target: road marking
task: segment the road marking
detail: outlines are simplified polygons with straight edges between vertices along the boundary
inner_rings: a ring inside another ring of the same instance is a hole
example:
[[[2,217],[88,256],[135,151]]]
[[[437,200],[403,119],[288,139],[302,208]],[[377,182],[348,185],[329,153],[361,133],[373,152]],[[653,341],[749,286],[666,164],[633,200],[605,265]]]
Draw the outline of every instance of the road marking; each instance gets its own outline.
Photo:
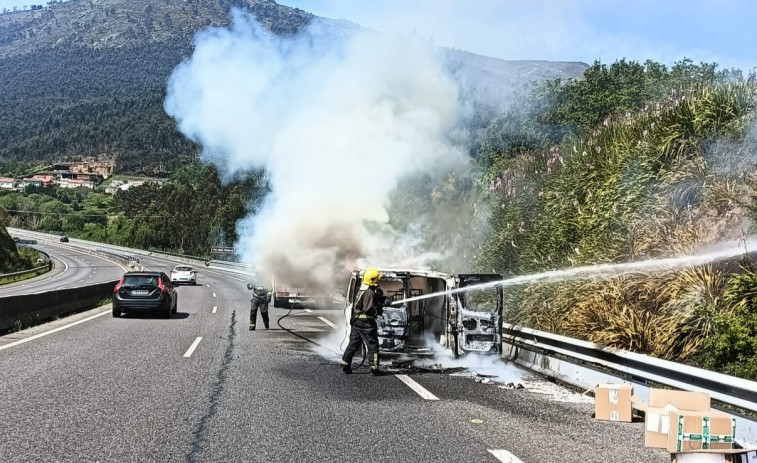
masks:
[[[305,308],[307,309],[302,309],[306,312],[310,313],[313,311],[310,309]]]
[[[212,314],[213,313],[215,314],[217,311],[217,306],[214,306],[212,310]]]
[[[422,386],[406,375],[394,375],[424,399],[427,400],[439,400],[437,397],[427,390]]]
[[[78,321],[41,333],[37,334],[21,340],[15,341],[6,345],[0,346],[0,350],[2,350],[34,340],[57,332],[97,318],[106,314],[111,313],[110,308],[108,310]]]
[[[209,288],[211,287],[210,284],[205,285]]]
[[[336,328],[336,325],[327,319],[321,316],[319,316],[318,319],[319,319],[326,324],[333,328]]]
[[[212,296],[215,298],[217,297],[215,292],[211,294],[213,295]]]
[[[488,452],[494,456],[500,461],[504,463],[523,463],[522,461],[507,450],[499,449],[488,449]]]
[[[78,282],[82,282],[85,280],[81,279],[83,280],[79,280]]]
[[[185,358],[189,358],[197,347],[202,339],[202,337],[197,337],[193,343],[184,355]]]

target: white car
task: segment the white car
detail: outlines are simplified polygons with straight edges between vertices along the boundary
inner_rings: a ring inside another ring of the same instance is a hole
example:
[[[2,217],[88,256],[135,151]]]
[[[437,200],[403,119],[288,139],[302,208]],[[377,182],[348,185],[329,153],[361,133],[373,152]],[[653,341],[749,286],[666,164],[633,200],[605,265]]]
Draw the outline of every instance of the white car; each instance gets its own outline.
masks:
[[[186,265],[178,265],[172,270],[171,275],[171,282],[174,284],[186,283],[194,285],[198,284],[197,283],[197,271],[193,267]]]

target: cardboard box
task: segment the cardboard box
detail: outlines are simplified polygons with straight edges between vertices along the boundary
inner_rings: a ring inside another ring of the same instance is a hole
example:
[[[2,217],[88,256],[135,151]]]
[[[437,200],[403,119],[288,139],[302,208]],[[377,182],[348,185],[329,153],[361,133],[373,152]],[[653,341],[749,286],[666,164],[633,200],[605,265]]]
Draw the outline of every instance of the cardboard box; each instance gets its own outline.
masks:
[[[731,450],[714,450],[685,453],[675,453],[671,454],[671,463],[752,463],[757,462],[757,454],[754,450],[736,449]]]
[[[667,448],[668,437],[670,429],[670,412],[678,409],[669,404],[667,407],[648,407],[646,411],[645,424],[645,447],[663,449]]]
[[[710,395],[705,393],[659,389],[651,388],[649,405],[646,410],[645,429],[644,441],[646,447],[663,449],[667,448],[670,425],[670,412],[681,410],[701,411],[705,412],[710,410]]]
[[[710,396],[706,393],[651,388],[649,406],[663,408],[669,405],[681,410],[708,411],[710,408]]]
[[[706,412],[681,410],[670,412],[670,418],[671,428],[667,443],[667,450],[672,453],[696,452],[703,450],[732,450],[735,437],[735,420],[729,415],[719,411],[711,410]]]
[[[633,391],[633,386],[629,384],[600,384],[594,389],[595,397],[595,418],[601,420],[628,422],[632,422],[632,410],[631,399]]]

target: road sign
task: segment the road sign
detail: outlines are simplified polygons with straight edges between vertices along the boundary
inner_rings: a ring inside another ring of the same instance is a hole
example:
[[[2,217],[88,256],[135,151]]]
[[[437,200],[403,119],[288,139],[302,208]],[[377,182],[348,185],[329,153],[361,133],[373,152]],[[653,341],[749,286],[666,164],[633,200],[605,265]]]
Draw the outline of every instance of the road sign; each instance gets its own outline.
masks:
[[[211,252],[214,253],[234,254],[236,250],[232,247],[211,247]]]

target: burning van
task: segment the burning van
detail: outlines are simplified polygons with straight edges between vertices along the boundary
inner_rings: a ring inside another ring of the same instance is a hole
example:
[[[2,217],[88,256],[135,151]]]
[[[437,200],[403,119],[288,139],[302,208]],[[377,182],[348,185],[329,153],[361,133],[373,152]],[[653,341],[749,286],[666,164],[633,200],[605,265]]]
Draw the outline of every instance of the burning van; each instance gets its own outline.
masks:
[[[420,270],[379,268],[381,275],[379,286],[392,302],[377,319],[380,352],[386,354],[397,353],[417,355],[434,353],[441,347],[456,357],[470,352],[489,353],[499,353],[501,349],[501,336],[503,301],[502,286],[496,282],[504,280],[500,274],[452,274]],[[364,269],[352,271],[345,299],[345,314],[349,321],[353,314],[353,307],[361,285]]]

